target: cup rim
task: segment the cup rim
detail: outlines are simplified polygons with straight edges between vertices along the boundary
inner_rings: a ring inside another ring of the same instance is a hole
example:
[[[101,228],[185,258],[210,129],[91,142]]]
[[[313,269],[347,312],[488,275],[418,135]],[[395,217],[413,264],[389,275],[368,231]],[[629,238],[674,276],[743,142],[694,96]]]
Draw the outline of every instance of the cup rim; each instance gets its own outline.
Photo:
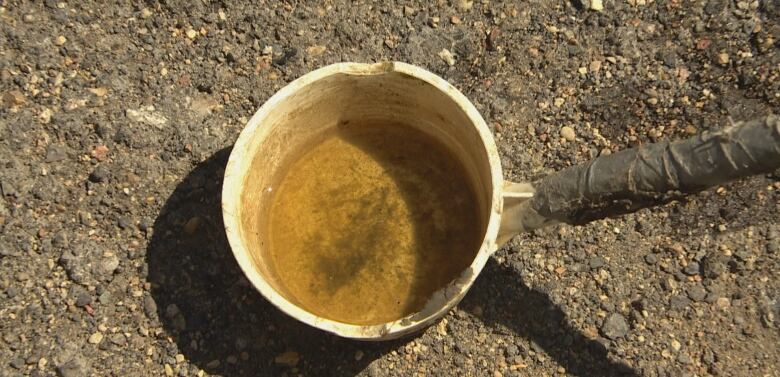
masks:
[[[463,298],[492,253],[497,249],[497,238],[503,204],[502,191],[503,177],[498,152],[492,135],[485,121],[471,102],[456,88],[442,78],[422,68],[402,62],[362,63],[345,62],[332,64],[312,71],[291,82],[273,95],[262,105],[247,123],[233,146],[225,170],[221,199],[224,227],[231,250],[245,276],[262,296],[278,309],[295,319],[313,327],[347,338],[366,340],[388,340],[418,331],[444,315]],[[243,178],[240,174],[253,158],[246,152],[263,119],[284,99],[314,82],[335,74],[369,75],[398,72],[426,82],[445,94],[462,109],[478,132],[489,161],[492,187],[491,202],[486,230],[478,252],[471,264],[452,282],[434,294],[423,309],[400,319],[376,325],[355,325],[320,317],[294,304],[278,292],[256,271],[249,252],[244,246],[240,232],[240,209]]]

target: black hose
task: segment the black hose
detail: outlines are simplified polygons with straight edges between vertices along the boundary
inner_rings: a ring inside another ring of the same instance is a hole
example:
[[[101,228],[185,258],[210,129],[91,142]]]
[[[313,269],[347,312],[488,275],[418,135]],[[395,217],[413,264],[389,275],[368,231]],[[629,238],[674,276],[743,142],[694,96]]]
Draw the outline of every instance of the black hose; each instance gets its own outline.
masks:
[[[533,184],[536,192],[529,204],[531,208],[544,218],[576,225],[607,217],[633,212],[639,209],[665,203],[685,195],[698,192],[713,186],[753,175],[770,173],[780,167],[780,117],[772,115],[739,123],[716,132],[706,132],[696,137],[674,142],[661,142],[621,151],[610,155],[599,157],[584,164],[571,167],[550,175]]]

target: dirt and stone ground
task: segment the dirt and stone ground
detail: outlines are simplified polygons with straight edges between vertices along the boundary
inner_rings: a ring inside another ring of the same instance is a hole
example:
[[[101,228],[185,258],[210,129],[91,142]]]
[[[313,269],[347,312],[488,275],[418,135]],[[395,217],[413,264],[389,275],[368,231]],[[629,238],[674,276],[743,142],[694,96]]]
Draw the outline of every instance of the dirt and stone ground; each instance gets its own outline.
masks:
[[[205,0],[115,2],[0,0],[0,376],[125,376],[198,375],[253,376],[500,376],[617,375],[666,376],[780,376],[780,177],[777,173],[722,187],[670,205],[580,227],[561,226],[516,238],[494,256],[465,300],[443,320],[415,337],[384,343],[361,343],[338,338],[298,324],[267,304],[242,276],[225,242],[219,208],[221,178],[227,155],[243,124],[265,100],[286,83],[315,68],[334,62],[399,60],[425,67],[450,81],[470,98],[488,121],[497,140],[506,177],[526,181],[592,157],[660,139],[679,138],[780,109],[780,4],[776,1],[603,0],[603,11],[593,10],[589,1],[352,1],[309,2]]]

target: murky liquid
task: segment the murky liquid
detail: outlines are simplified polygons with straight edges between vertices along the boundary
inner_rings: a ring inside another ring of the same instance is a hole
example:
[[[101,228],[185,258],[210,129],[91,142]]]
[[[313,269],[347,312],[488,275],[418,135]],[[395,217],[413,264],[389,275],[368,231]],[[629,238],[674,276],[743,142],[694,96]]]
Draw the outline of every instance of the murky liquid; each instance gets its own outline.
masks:
[[[322,317],[353,324],[376,324],[399,319],[421,309],[432,293],[445,286],[470,265],[478,249],[482,234],[475,195],[459,162],[435,140],[418,131],[402,126],[341,126],[322,142],[311,148],[290,166],[274,191],[268,219],[269,249],[275,275],[286,294],[298,305]]]

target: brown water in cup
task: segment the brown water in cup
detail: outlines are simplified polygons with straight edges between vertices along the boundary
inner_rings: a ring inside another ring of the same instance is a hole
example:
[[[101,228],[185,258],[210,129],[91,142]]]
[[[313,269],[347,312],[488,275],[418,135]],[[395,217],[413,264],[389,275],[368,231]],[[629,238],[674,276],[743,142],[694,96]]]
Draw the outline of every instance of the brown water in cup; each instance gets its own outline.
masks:
[[[471,264],[479,248],[482,227],[475,192],[460,161],[437,140],[414,128],[398,124],[341,124],[321,137],[317,143],[291,154],[293,158],[281,172],[271,196],[271,204],[265,216],[270,270],[287,296],[297,305],[322,317],[350,324],[369,325],[392,321],[421,310],[433,292],[443,288]]]

